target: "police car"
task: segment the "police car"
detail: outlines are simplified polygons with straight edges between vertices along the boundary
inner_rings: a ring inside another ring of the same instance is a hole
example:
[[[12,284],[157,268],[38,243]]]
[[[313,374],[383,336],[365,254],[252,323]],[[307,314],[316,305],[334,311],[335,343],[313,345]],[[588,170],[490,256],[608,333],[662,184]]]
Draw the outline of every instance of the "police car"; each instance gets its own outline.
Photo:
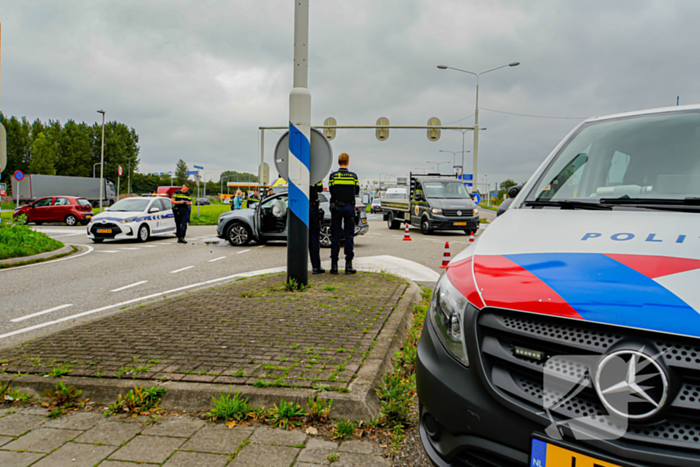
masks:
[[[94,216],[87,228],[87,235],[94,243],[100,243],[107,239],[136,239],[143,242],[147,241],[151,236],[175,235],[176,229],[171,199],[159,197],[134,197],[124,199],[107,208],[104,212]]]
[[[553,151],[517,195],[507,211],[489,226],[475,243],[454,258],[437,284],[418,349],[417,370],[421,441],[430,458],[437,466],[683,466],[700,465],[700,105],[642,111],[589,119],[574,129]]]

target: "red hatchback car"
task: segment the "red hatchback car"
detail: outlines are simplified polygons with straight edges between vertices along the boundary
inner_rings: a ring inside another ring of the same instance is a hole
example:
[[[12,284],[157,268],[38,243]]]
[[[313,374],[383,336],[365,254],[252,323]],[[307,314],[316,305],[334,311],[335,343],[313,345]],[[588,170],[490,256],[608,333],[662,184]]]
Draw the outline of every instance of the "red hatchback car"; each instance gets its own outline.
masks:
[[[93,209],[91,203],[86,199],[67,196],[58,196],[41,198],[29,204],[16,208],[13,215],[14,220],[19,220],[25,224],[32,222],[38,225],[47,222],[64,222],[71,227],[80,223],[87,224],[93,216]]]

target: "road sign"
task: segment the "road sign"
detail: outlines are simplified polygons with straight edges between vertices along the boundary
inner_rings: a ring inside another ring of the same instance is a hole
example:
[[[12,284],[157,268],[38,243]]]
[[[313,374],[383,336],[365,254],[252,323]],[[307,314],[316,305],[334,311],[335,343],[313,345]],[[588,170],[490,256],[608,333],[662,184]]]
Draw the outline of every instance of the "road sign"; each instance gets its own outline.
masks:
[[[474,186],[473,185],[473,183],[471,182],[464,182],[465,186],[470,187]]]
[[[473,181],[473,174],[464,174],[459,177],[459,178],[466,181]]]
[[[437,128],[431,128],[427,130],[427,136],[429,140],[434,142],[439,140],[441,136],[441,129]],[[436,117],[431,117],[428,121],[427,125],[431,127],[440,127],[441,123],[440,119]]]
[[[186,174],[189,175],[198,175],[198,170],[195,170],[191,171],[187,171]]]
[[[328,128],[324,129],[324,134],[329,141],[331,141],[335,138],[337,129],[333,128]],[[337,125],[337,122],[335,118],[331,117],[328,118],[324,120],[324,126],[333,126]]]
[[[7,154],[6,135],[6,131],[3,125],[0,122],[0,173],[3,172],[7,164]]]
[[[201,166],[194,165],[193,167],[196,169],[203,170],[205,169]]]
[[[262,185],[269,185],[270,179],[270,171],[269,164],[265,163],[264,163],[260,165],[259,171],[262,175]]]
[[[121,177],[122,177],[123,173],[123,169],[122,165],[119,165],[118,168],[118,176]]]
[[[16,170],[13,175],[17,181],[19,181],[23,180],[24,176],[24,174],[22,171],[18,170]]]
[[[7,194],[6,190],[0,190],[0,196],[7,196]]]
[[[480,194],[475,192],[476,193],[473,193],[474,200],[477,205],[481,203],[481,198]]]
[[[310,150],[310,169],[309,184],[313,185],[323,180],[330,170],[333,160],[333,153],[331,144],[321,131],[311,127]],[[284,180],[289,180],[288,168],[289,154],[289,132],[287,131],[278,141],[274,153],[274,160],[277,171]]]
[[[384,141],[388,139],[389,135],[389,128],[376,128],[376,136],[379,141]],[[390,124],[389,119],[385,117],[382,117],[377,120],[376,125],[379,126],[389,126]]]

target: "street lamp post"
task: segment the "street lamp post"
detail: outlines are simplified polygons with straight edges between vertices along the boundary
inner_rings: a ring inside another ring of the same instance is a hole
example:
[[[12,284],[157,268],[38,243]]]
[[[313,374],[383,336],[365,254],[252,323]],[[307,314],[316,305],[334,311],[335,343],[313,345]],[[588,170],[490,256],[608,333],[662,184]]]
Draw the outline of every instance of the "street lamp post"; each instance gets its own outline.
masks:
[[[473,150],[473,179],[474,187],[477,188],[478,180],[478,155],[479,133],[479,81],[480,75],[494,71],[502,68],[519,66],[520,62],[514,62],[504,65],[478,73],[473,72],[443,65],[439,65],[438,68],[443,70],[448,69],[470,74],[476,76],[477,81],[476,84],[475,120],[474,127]]]
[[[456,154],[458,153],[462,153],[462,165],[460,170],[460,174],[464,174],[464,153],[467,152],[467,153],[471,151],[464,151],[464,149],[461,150],[463,151],[459,151],[439,150],[439,152],[453,153],[453,166],[457,165],[456,164]],[[464,131],[463,134],[464,136]]]
[[[100,212],[102,212],[103,205],[103,201],[104,195],[103,197],[104,187],[104,134],[105,118],[105,114],[106,114],[104,110],[98,110],[97,112],[101,114],[103,118],[102,127],[101,153],[101,162],[100,164],[101,168],[100,187],[100,202],[99,204]]]
[[[438,173],[442,173],[440,171],[440,165],[445,164],[447,164],[451,161],[447,160],[449,161],[436,162],[438,161],[426,161],[426,163],[436,164]]]
[[[101,165],[101,163],[95,163],[97,164],[93,164],[93,178],[95,178],[95,173],[96,167],[97,165]]]

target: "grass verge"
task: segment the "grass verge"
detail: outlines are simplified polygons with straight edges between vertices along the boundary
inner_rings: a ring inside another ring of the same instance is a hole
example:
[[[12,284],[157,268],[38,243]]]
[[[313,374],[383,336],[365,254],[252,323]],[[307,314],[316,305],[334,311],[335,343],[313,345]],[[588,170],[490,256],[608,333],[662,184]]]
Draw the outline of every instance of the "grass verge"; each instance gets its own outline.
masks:
[[[3,269],[32,264],[45,262],[50,261],[64,257],[72,254],[80,250],[78,248],[72,245],[72,251],[53,256],[49,258],[46,258],[30,260],[25,261],[15,262],[11,264],[0,264],[0,269]]]
[[[25,225],[15,224],[0,223],[0,260],[4,259],[30,256],[41,253],[53,251],[63,247],[63,243],[53,239],[45,234],[35,231]]]

